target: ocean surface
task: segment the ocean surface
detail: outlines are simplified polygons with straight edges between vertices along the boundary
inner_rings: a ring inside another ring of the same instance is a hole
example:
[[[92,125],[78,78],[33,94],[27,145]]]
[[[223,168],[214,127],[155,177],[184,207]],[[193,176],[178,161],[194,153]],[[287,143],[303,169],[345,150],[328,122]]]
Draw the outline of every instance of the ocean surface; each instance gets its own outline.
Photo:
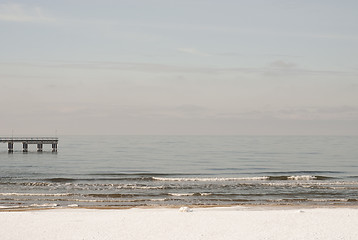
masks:
[[[35,145],[29,145],[29,153],[23,153],[21,144],[15,142],[14,153],[7,153],[7,144],[0,144],[0,208],[18,208],[65,207],[69,206],[90,207],[174,206],[193,205],[211,205],[215,206],[234,205],[358,205],[358,136],[346,136],[333,137],[329,136],[204,136],[60,136],[58,153],[51,153],[51,145],[44,145],[44,152],[37,154]]]

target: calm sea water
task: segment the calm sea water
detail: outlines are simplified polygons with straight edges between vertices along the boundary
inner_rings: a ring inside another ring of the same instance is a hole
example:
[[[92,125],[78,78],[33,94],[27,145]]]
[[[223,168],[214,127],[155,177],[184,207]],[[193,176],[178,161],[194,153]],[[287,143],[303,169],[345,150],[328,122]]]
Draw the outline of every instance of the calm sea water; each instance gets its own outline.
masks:
[[[283,136],[277,137],[235,136],[60,136],[58,153],[52,153],[50,146],[44,145],[44,153],[37,153],[34,145],[30,145],[28,153],[22,153],[22,144],[15,144],[15,153],[7,154],[7,144],[0,144],[0,208],[33,207],[90,206],[94,207],[105,206],[171,206],[194,205],[280,204],[325,205],[358,205],[358,137],[325,137]]]

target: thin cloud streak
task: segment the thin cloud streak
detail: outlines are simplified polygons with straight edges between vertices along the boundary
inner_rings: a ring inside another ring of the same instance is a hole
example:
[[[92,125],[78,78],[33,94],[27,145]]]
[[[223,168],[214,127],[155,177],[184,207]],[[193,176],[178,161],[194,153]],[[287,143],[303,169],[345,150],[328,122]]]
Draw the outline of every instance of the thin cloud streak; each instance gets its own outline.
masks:
[[[260,74],[265,76],[281,74],[288,74],[289,76],[296,75],[320,75],[353,76],[357,76],[358,72],[354,71],[344,71],[312,69],[304,68],[299,68],[295,63],[278,60],[270,63],[266,66],[260,67],[215,67],[197,66],[175,65],[155,63],[116,62],[98,62],[94,61],[82,62],[48,62],[44,63],[38,62],[39,63],[19,62],[0,62],[0,71],[2,66],[9,66],[45,68],[81,69],[96,70],[94,69],[105,70],[105,69],[112,70],[124,71],[143,72],[152,72],[175,73],[188,73],[211,74],[241,73],[246,74]],[[3,74],[9,77],[12,74]],[[18,75],[18,72],[13,74]]]
[[[20,4],[10,3],[6,3],[8,4],[0,4],[0,21],[15,22],[45,22],[45,23],[49,22],[53,22],[55,19],[48,16],[45,12],[43,8],[39,7],[30,7]]]
[[[180,52],[192,55],[200,56],[205,57],[213,56],[211,54],[200,51],[194,48],[178,48],[180,49],[176,49]]]
[[[347,106],[317,107],[298,107],[284,108],[273,110],[256,110],[244,112],[230,113],[222,113],[217,115],[218,118],[237,119],[270,119],[293,120],[303,120],[307,121],[316,120],[358,120],[358,106],[351,105],[353,106]]]

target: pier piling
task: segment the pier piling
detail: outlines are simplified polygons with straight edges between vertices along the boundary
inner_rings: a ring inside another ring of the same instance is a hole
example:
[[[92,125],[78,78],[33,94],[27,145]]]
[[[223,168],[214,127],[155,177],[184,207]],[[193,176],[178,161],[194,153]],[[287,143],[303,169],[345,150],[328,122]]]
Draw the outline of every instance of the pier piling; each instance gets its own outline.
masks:
[[[8,151],[9,153],[13,153],[13,146],[14,146],[13,142],[8,142]]]
[[[43,150],[43,145],[44,144],[40,143],[38,144],[37,145],[37,152],[42,152]]]
[[[28,152],[28,143],[24,142],[23,143],[23,152]]]
[[[57,143],[53,143],[52,146],[52,152],[57,152]]]

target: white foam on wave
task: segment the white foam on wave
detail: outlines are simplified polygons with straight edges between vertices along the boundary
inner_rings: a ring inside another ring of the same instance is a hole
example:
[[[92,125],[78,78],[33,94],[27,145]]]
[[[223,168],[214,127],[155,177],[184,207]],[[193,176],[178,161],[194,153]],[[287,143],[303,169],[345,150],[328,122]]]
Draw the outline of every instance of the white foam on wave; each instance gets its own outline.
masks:
[[[0,193],[0,196],[70,196],[74,194],[66,193],[56,193],[50,194],[44,193],[46,194],[40,193]]]
[[[212,195],[212,193],[200,193],[201,196],[207,196]]]
[[[184,196],[192,196],[195,194],[193,193],[168,193],[168,195],[175,196],[179,196],[177,197]]]
[[[153,180],[160,181],[184,181],[182,182],[189,181],[187,182],[195,181],[202,182],[209,181],[213,182],[218,181],[264,181],[269,180],[273,177],[267,176],[261,176],[257,177],[250,177],[232,178],[228,177],[208,178],[198,178],[200,177],[194,178],[175,178],[157,177],[153,177]],[[287,180],[297,180],[295,181],[304,180],[317,180],[317,176],[305,175],[298,175],[296,176],[289,176],[288,175]]]
[[[118,199],[70,199],[67,201],[78,202],[83,202],[98,203],[102,203],[109,202],[118,203],[135,202],[140,202],[147,201],[144,199],[122,199],[124,200]]]
[[[69,204],[68,207],[78,207],[80,205],[76,204]]]
[[[336,198],[332,199],[328,198],[324,199],[325,198],[320,199],[316,198],[311,198],[306,200],[309,200],[307,201],[318,202],[348,202],[349,200],[350,199],[342,198]]]
[[[161,198],[157,199],[150,199],[151,202],[162,202],[168,200],[165,198]]]
[[[162,189],[165,187],[163,186],[118,186],[117,189],[138,189],[151,190]]]
[[[153,177],[153,180],[160,181],[204,181],[209,181],[213,182],[218,181],[234,181],[253,180],[267,180],[270,178],[266,176],[262,176],[264,177],[250,177],[244,178],[246,177],[240,178],[227,178],[223,177],[219,178],[169,178],[157,177]]]
[[[18,205],[14,206],[10,206],[2,205],[1,207],[0,205],[0,209],[4,209],[15,208],[20,208],[22,207]]]
[[[30,207],[57,207],[58,205],[59,204],[51,203],[46,203],[44,204],[31,204]]]
[[[317,178],[318,177],[307,175],[301,175],[297,176],[291,176],[286,179],[290,180],[316,180]]]
[[[184,196],[195,196],[193,195],[208,196],[213,194],[211,193],[168,193],[168,195],[175,196],[179,196],[177,197]]]

